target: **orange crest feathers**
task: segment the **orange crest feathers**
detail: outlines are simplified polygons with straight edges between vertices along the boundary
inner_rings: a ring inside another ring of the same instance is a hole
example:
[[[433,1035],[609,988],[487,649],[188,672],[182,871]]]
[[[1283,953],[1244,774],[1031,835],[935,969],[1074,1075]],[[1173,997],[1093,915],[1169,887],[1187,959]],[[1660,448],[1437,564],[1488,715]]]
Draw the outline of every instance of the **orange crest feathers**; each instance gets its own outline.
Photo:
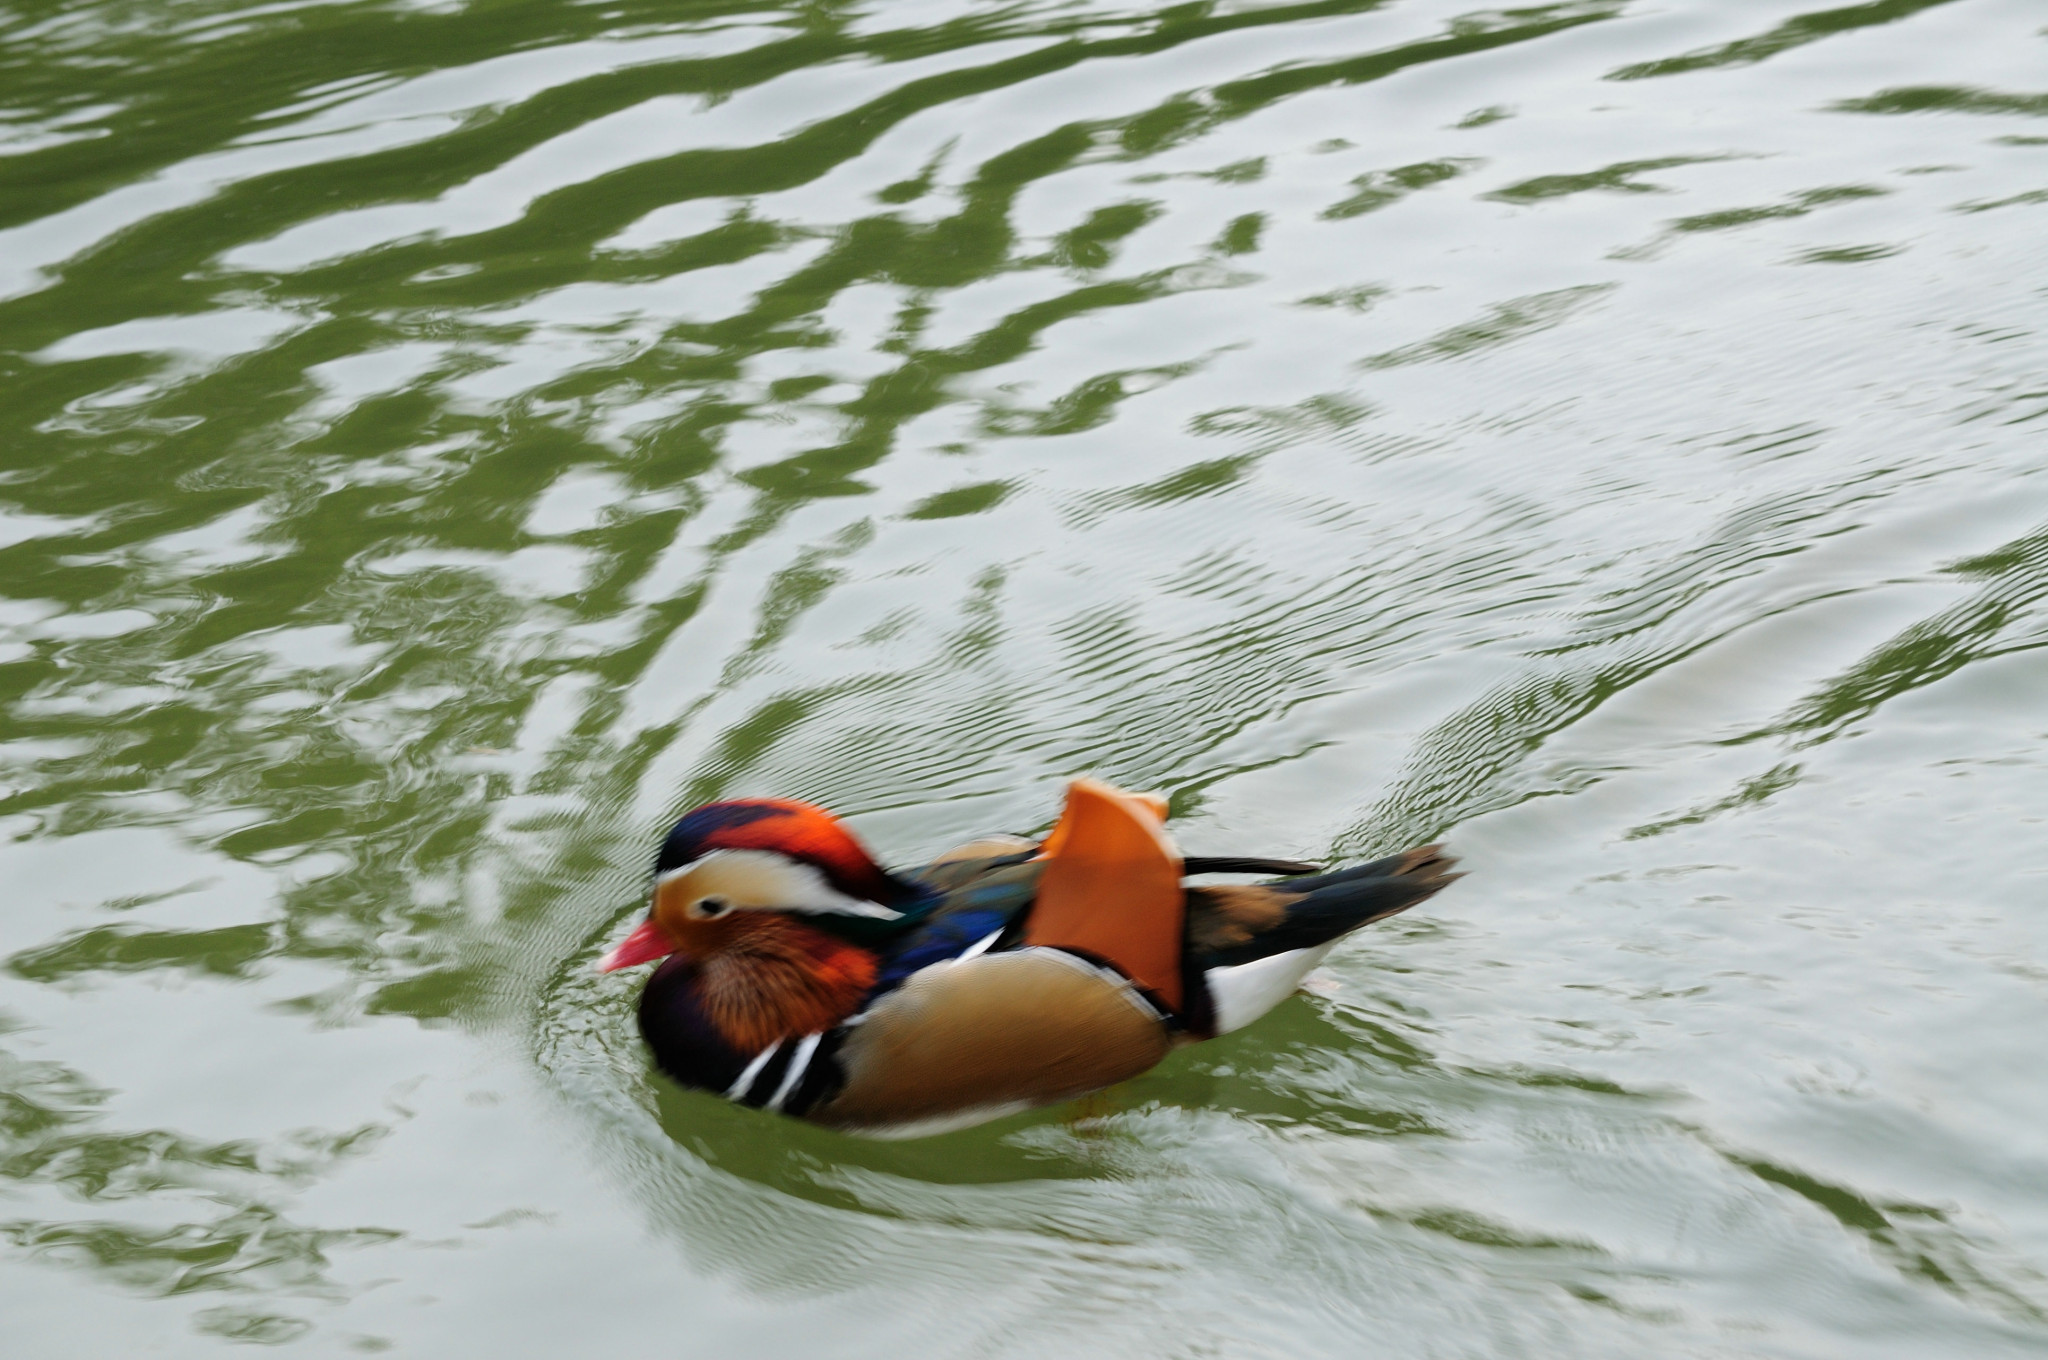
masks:
[[[769,850],[816,866],[840,893],[887,905],[905,897],[905,886],[889,876],[838,818],[816,805],[785,799],[742,799],[704,805],[686,814],[672,829],[657,858],[657,877],[689,864],[716,850]]]

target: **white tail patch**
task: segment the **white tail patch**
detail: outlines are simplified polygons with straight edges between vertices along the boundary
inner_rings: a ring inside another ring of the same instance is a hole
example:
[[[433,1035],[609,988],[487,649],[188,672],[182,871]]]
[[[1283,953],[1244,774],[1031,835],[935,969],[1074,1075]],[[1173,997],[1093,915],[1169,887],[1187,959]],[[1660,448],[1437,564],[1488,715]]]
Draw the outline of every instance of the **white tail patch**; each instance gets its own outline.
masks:
[[[1213,1001],[1216,1034],[1228,1033],[1251,1023],[1292,994],[1309,971],[1319,965],[1339,941],[1333,940],[1321,945],[1279,953],[1243,964],[1210,969],[1204,974]]]

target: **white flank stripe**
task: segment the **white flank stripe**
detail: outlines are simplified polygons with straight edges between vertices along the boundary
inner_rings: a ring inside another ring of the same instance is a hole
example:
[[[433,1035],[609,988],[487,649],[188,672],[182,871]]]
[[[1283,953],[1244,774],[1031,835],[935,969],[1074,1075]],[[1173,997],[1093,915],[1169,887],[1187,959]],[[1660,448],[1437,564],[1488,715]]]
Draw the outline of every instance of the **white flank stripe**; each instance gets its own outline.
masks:
[[[739,1101],[753,1081],[781,1046],[782,1041],[778,1040],[755,1056],[747,1065],[731,1087],[724,1093],[726,1099]]]
[[[809,1063],[822,1037],[822,1031],[806,1035],[798,1044],[781,1084],[764,1108],[771,1111],[780,1111],[785,1101],[792,1092]]]
[[[986,952],[993,945],[1003,932],[1004,928],[1000,927],[981,939],[957,956],[955,961],[965,961],[976,957]]]

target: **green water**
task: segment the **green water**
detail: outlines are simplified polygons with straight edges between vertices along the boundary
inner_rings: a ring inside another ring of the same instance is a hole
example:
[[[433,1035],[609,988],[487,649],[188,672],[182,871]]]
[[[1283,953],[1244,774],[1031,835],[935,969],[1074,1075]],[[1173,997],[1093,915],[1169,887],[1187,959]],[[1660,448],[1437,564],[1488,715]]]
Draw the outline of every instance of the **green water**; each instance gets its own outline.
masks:
[[[2032,0],[1591,0],[1486,11],[1424,0],[1281,3],[452,3],[0,0],[0,1352],[16,1358],[218,1354],[233,1344],[439,1357],[1899,1357],[2048,1357],[2048,129],[2048,13]],[[1189,851],[1356,858],[1442,835],[1473,872],[1448,894],[1340,949],[1306,996],[1095,1101],[921,1143],[867,1144],[683,1094],[651,1076],[629,1020],[635,978],[589,971],[633,915],[665,819],[718,795],[783,794],[829,803],[899,863],[981,830],[1043,828],[1075,772],[1168,791]]]

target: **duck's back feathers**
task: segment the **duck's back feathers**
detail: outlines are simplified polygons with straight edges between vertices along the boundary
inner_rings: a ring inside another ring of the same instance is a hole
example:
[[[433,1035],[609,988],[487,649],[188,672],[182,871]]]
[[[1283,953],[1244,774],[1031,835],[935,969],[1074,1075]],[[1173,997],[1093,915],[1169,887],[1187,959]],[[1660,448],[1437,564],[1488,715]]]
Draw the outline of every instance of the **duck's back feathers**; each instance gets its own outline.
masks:
[[[1234,856],[1224,857],[1202,856],[1187,856],[1183,862],[1183,874],[1189,876],[1212,874],[1251,874],[1304,875],[1315,874],[1321,866],[1307,862],[1273,858]]]
[[[940,896],[933,912],[884,956],[870,1003],[898,986],[918,970],[938,962],[956,958],[977,947],[985,949],[1014,928],[1034,904],[1042,864],[1029,861],[1034,848],[1027,843],[1024,850],[990,857],[942,860],[911,876]]]

